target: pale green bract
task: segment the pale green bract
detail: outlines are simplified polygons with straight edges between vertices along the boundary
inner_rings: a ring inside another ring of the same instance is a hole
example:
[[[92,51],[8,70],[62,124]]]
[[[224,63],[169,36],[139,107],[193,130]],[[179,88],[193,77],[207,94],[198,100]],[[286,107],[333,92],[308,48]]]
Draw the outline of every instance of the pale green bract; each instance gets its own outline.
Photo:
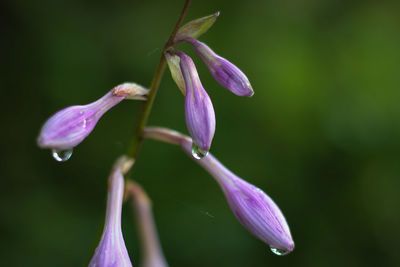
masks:
[[[180,66],[180,60],[179,56],[166,52],[165,55],[171,74],[172,77],[174,81],[183,94],[184,95],[186,95],[186,91],[185,84],[182,74]]]
[[[213,25],[220,13],[221,12],[217,12],[213,14],[208,16],[207,16],[194,20],[191,21],[182,26],[179,30],[175,38],[175,42],[183,40],[187,38],[197,38],[203,34]]]

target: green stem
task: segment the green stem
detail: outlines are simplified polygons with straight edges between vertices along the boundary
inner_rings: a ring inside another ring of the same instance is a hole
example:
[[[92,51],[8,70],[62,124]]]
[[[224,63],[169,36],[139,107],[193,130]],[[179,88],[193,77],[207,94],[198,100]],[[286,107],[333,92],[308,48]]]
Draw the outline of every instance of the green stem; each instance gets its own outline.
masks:
[[[153,103],[159,87],[162,78],[166,67],[166,61],[164,53],[167,49],[173,45],[174,39],[182,23],[188,9],[191,0],[186,0],[183,8],[175,27],[170,36],[164,47],[157,67],[149,89],[150,91],[147,97],[147,101],[143,103],[139,116],[136,127],[127,150],[126,156],[136,159],[143,139],[143,130],[147,123],[152,107]],[[130,172],[127,172],[126,178],[130,176]]]

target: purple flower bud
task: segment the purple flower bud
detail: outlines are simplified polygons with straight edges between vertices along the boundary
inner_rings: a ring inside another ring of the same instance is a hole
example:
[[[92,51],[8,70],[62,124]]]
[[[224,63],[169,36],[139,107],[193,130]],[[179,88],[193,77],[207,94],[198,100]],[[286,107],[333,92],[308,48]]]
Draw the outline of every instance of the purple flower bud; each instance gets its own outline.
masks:
[[[94,255],[89,263],[89,267],[125,267],[132,266],[123,238],[121,228],[121,215],[124,192],[124,179],[123,174],[129,169],[133,162],[125,159],[123,156],[114,166],[109,178],[109,186],[108,190],[106,215],[103,233],[99,244],[95,251]]]
[[[229,170],[210,154],[197,162],[211,174],[216,180],[222,189],[232,211],[241,224],[255,236],[270,246],[272,252],[278,255],[286,255],[294,249],[294,245],[288,225],[281,211],[271,198],[260,189],[238,177]],[[180,142],[183,149],[186,153],[191,154],[191,141],[187,138],[180,138]]]
[[[194,146],[193,148],[194,152],[193,154],[196,158],[200,158],[205,155],[209,151],[215,131],[215,115],[213,106],[211,100],[202,85],[195,66],[191,58],[182,52],[177,51],[175,52],[180,58],[180,66],[185,84],[186,89],[185,104],[185,115],[187,128],[193,139]]]
[[[37,140],[38,146],[42,148],[49,148],[55,150],[69,150],[81,143],[91,132],[102,115],[111,108],[126,98],[143,99],[143,95],[147,94],[147,89],[132,83],[124,83],[114,88],[101,98],[94,102],[87,105],[71,106],[60,111],[53,115],[43,126]]]
[[[220,85],[229,90],[233,93],[239,96],[244,96],[251,97],[254,93],[253,89],[248,79],[244,73],[237,67],[233,64],[227,60],[219,56],[209,47],[205,44],[197,40],[192,38],[188,38],[187,41],[193,45],[195,51],[207,66],[209,70],[214,78]]]

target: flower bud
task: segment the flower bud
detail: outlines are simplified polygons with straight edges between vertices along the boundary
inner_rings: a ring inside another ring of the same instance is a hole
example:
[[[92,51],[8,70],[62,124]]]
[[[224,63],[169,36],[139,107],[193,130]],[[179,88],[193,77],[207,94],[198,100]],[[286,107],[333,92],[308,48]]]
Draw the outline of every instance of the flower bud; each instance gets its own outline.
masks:
[[[180,58],[180,66],[185,83],[186,90],[185,103],[185,112],[186,124],[189,132],[193,139],[194,149],[199,152],[193,155],[204,155],[209,151],[215,131],[215,118],[214,109],[211,100],[202,85],[195,66],[191,58],[182,52],[177,51],[176,53]]]
[[[278,255],[286,255],[294,249],[294,245],[288,225],[281,211],[271,198],[258,188],[235,175],[210,154],[201,159],[196,161],[214,177],[222,189],[230,207],[236,217],[245,228],[258,238],[269,245],[272,252]],[[192,152],[191,146],[192,142],[190,138],[178,132],[169,129],[157,127],[146,127],[144,130],[144,137],[158,140],[181,146],[184,151],[190,156]]]
[[[239,96],[244,96],[251,97],[254,93],[251,85],[248,79],[244,73],[237,67],[233,64],[227,60],[219,56],[209,47],[205,44],[197,40],[192,38],[188,38],[187,41],[193,45],[194,49],[197,54],[203,61],[207,66],[210,72],[214,78],[220,85],[229,90],[233,93]]]
[[[121,215],[124,192],[124,179],[123,174],[129,169],[133,162],[132,160],[128,160],[124,157],[121,157],[114,166],[109,178],[106,215],[103,233],[99,244],[95,251],[94,255],[89,263],[89,267],[125,267],[132,266],[123,238],[121,228]]]
[[[132,83],[124,83],[116,87],[101,98],[94,102],[87,105],[71,106],[64,109],[58,112],[48,119],[42,128],[37,141],[39,147],[44,148],[49,148],[55,150],[69,150],[81,143],[92,131],[98,121],[105,112],[126,98],[135,99],[144,99],[144,97],[148,91],[139,85]]]
[[[260,189],[238,177],[229,170],[210,154],[200,160],[196,161],[214,177],[222,189],[229,205],[235,216],[243,226],[260,240],[268,244],[273,252],[278,255],[286,255],[294,249],[294,243],[291,236],[290,230],[284,216],[279,208],[271,198]],[[180,143],[183,149],[187,154],[191,155],[191,142],[189,138],[180,137]]]

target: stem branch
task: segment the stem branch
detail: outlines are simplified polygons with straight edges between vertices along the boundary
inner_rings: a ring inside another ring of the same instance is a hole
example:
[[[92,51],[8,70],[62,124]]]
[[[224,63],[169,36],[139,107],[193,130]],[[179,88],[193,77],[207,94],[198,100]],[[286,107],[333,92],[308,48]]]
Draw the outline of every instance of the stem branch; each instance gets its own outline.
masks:
[[[139,114],[139,118],[137,122],[136,128],[131,139],[126,155],[130,158],[135,158],[136,160],[143,138],[143,130],[147,123],[152,107],[153,103],[159,87],[162,78],[166,67],[166,61],[164,53],[167,49],[173,45],[174,39],[180,27],[187,12],[191,0],[186,0],[186,1],[176,25],[164,47],[157,67],[149,89],[149,93],[147,97],[147,101],[142,104],[141,110]],[[129,177],[131,172],[128,172],[126,177]]]

